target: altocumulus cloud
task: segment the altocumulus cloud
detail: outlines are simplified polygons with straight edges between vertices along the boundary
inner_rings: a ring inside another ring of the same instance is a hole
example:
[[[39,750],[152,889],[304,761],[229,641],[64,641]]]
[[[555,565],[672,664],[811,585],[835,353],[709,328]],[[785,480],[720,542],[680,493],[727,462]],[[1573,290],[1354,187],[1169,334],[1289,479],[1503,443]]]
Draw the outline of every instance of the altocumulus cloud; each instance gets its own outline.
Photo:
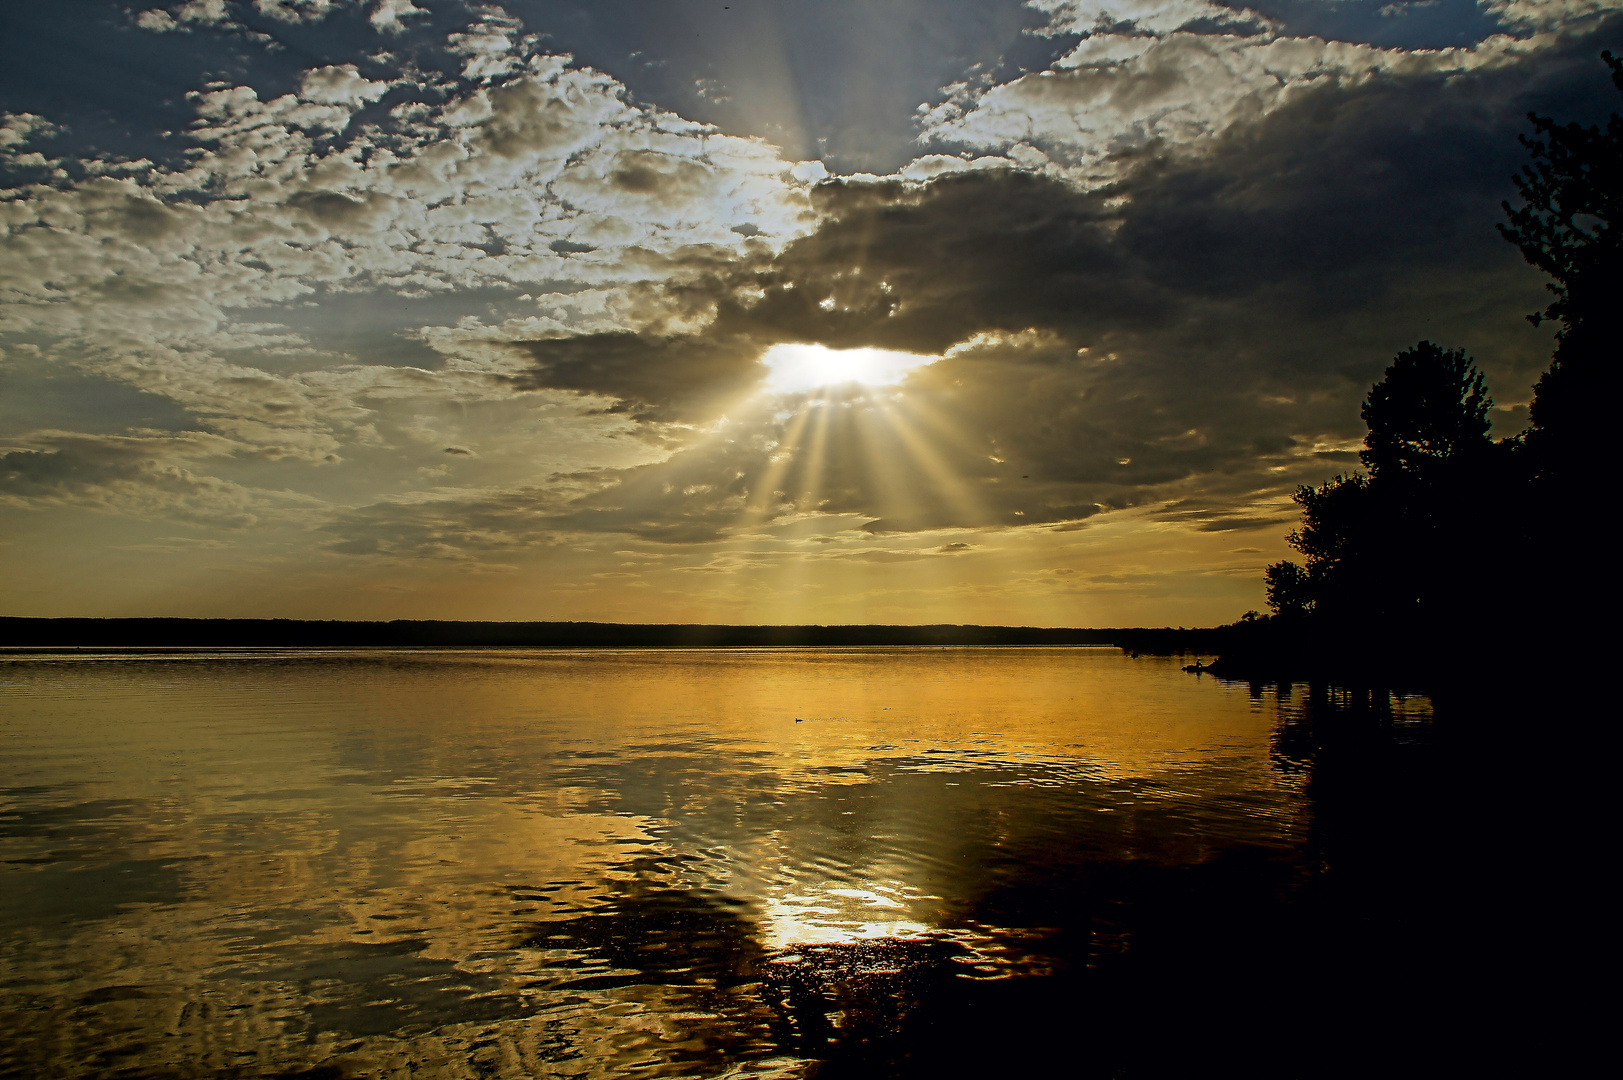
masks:
[[[811,215],[805,194],[819,170],[798,169],[760,141],[728,136],[628,100],[617,81],[519,39],[517,21],[490,10],[446,43],[463,61],[462,77],[433,84],[363,75],[355,64],[330,64],[303,72],[295,91],[265,100],[248,85],[214,87],[191,95],[197,119],[185,135],[196,147],[181,166],[99,157],[64,163],[27,147],[56,130],[41,116],[7,114],[0,151],[35,182],[11,187],[1,200],[0,287],[6,300],[5,339],[34,344],[9,353],[9,363],[73,367],[172,398],[209,431],[218,454],[332,466],[358,451],[434,440],[414,402],[497,403],[512,398],[530,366],[520,358],[475,347],[462,317],[451,357],[422,348],[427,367],[384,366],[325,344],[322,308],[335,297],[419,297],[426,312],[435,299],[473,293],[513,304],[522,292],[529,310],[502,324],[540,336],[621,323],[617,292],[701,251],[761,249],[804,228]],[[230,24],[231,5],[189,3],[143,15],[142,26],[161,31]],[[335,5],[282,4],[258,12],[294,22],[323,19]],[[442,344],[449,329],[410,323],[409,313],[383,332]],[[398,3],[377,5],[372,20],[386,30],[417,9]],[[601,425],[586,419],[577,440],[587,444]],[[47,498],[25,484],[13,499]]]
[[[235,529],[255,524],[254,494],[241,485],[192,471],[190,463],[219,452],[219,439],[197,433],[170,434],[152,433],[140,436],[96,436],[43,430],[30,436],[28,447],[0,448],[0,505],[24,508],[57,505],[79,506],[105,512],[169,518]]]

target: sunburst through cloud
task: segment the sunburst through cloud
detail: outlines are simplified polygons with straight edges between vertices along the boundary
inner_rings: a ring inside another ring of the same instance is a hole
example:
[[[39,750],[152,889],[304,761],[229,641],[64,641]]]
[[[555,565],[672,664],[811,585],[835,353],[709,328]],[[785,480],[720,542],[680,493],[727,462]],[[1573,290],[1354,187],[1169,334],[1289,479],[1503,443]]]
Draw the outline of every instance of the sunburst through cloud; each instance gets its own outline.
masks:
[[[805,392],[849,384],[871,387],[893,386],[901,382],[910,371],[934,362],[939,358],[870,347],[845,349],[834,349],[816,344],[775,344],[762,355],[762,362],[771,370],[764,387],[768,392],[785,393]]]

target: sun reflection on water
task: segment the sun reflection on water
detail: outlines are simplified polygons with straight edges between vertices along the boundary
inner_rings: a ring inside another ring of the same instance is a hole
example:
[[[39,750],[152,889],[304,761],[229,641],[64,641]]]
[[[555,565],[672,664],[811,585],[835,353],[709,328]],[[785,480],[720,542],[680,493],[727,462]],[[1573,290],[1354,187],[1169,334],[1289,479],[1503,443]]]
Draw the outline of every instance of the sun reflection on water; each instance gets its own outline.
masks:
[[[914,918],[899,886],[874,884],[867,888],[827,886],[768,898],[761,904],[760,941],[768,950],[785,951],[809,945],[850,944],[865,940],[917,938],[928,933],[933,927]]]
[[[90,1072],[111,1053],[132,1075],[179,1061],[198,1073],[264,1075],[318,1065],[378,1076],[395,1060],[428,1077],[562,1075],[560,1062],[590,1062],[586,1075],[689,1076],[812,1061],[904,1024],[908,1008],[1075,968],[1079,949],[1114,948],[1118,928],[1076,913],[1081,902],[1114,920],[1107,866],[1184,867],[1237,845],[1287,847],[1301,840],[1297,782],[1273,769],[1270,710],[1247,696],[1111,650],[894,650],[528,651],[193,658],[112,663],[75,657],[74,693],[62,694],[61,661],[9,665],[0,841],[0,1005],[19,1017],[0,1044],[0,1074],[50,1075],[49,1061]]]

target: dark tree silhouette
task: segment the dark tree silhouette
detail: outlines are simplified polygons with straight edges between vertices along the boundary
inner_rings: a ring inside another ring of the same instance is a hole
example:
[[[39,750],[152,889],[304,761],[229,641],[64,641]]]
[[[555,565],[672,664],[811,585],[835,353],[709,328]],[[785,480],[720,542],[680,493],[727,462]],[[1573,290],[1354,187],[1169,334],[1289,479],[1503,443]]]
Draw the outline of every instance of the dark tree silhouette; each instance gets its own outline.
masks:
[[[1268,566],[1265,571],[1266,597],[1268,605],[1277,616],[1293,620],[1300,620],[1311,614],[1314,606],[1314,596],[1311,580],[1307,571],[1296,563],[1286,560]],[[1250,622],[1254,621],[1255,612],[1248,612],[1249,618],[1242,621]]]
[[[1502,203],[1510,223],[1496,226],[1502,235],[1520,248],[1525,259],[1555,280],[1548,286],[1556,298],[1545,311],[1528,317],[1536,324],[1547,318],[1561,320],[1566,334],[1594,311],[1602,282],[1595,277],[1615,279],[1619,253],[1618,218],[1623,206],[1623,119],[1613,112],[1604,131],[1600,127],[1557,123],[1554,119],[1529,113],[1536,137],[1519,137],[1533,159],[1513,180],[1525,205],[1518,208]],[[1623,92],[1623,60],[1606,51],[1600,55],[1611,70],[1613,84]]]
[[[1420,481],[1442,479],[1437,473],[1490,447],[1488,411],[1493,404],[1485,389],[1484,378],[1462,350],[1446,350],[1427,340],[1398,354],[1382,380],[1373,386],[1360,412],[1369,429],[1360,459],[1376,481],[1401,478]]]
[[[1267,569],[1269,603],[1278,614],[1314,612],[1322,619],[1360,633],[1439,616],[1422,610],[1429,601],[1451,597],[1479,521],[1474,509],[1481,493],[1469,474],[1480,471],[1493,450],[1487,413],[1492,404],[1481,374],[1462,350],[1449,350],[1425,340],[1398,355],[1370,391],[1361,411],[1369,430],[1360,459],[1371,472],[1337,477],[1316,488],[1301,486],[1293,497],[1302,510],[1301,525],[1286,538],[1306,564],[1277,563]]]
[[[1309,648],[1363,670],[1391,672],[1409,661],[1393,658],[1440,654],[1454,643],[1473,638],[1482,622],[1492,555],[1481,534],[1508,451],[1490,441],[1488,413],[1492,406],[1482,375],[1464,352],[1425,341],[1399,353],[1370,391],[1361,412],[1369,428],[1361,458],[1369,473],[1337,476],[1316,487],[1299,487],[1294,497],[1301,510],[1300,524],[1286,539],[1304,559],[1274,563],[1264,573],[1274,626],[1245,631],[1252,641],[1273,639],[1273,648],[1299,655]]]
[[[1369,478],[1359,474],[1336,477],[1318,487],[1299,486],[1292,497],[1302,511],[1301,525],[1286,537],[1290,546],[1304,557],[1305,566],[1288,560],[1270,565],[1265,571],[1267,602],[1276,615],[1295,618],[1336,608],[1335,594],[1342,589],[1349,565],[1357,566],[1358,533],[1366,515]]]
[[[1454,692],[1465,695],[1479,656],[1498,649],[1505,628],[1560,634],[1564,651],[1523,649],[1521,686],[1600,659],[1599,637],[1573,631],[1618,606],[1618,575],[1610,562],[1574,554],[1594,532],[1597,505],[1616,488],[1609,469],[1623,400],[1619,343],[1623,340],[1623,240],[1617,229],[1623,202],[1623,119],[1614,113],[1603,130],[1531,114],[1535,134],[1520,139],[1533,159],[1514,180],[1522,206],[1503,205],[1509,220],[1498,229],[1535,266],[1550,275],[1554,302],[1530,320],[1560,323],[1553,361],[1534,389],[1529,429],[1520,436],[1495,443],[1489,437],[1491,401],[1482,375],[1464,352],[1424,341],[1398,354],[1362,405],[1368,432],[1360,459],[1367,471],[1296,490],[1302,523],[1287,539],[1304,561],[1276,563],[1266,569],[1267,598],[1275,616],[1223,627],[1238,658],[1228,670],[1330,672],[1343,679],[1426,671],[1426,680],[1453,677]],[[1614,86],[1623,91],[1623,60],[1602,52]]]
[[[1527,468],[1544,483],[1541,496],[1546,503],[1569,503],[1602,478],[1602,465],[1610,460],[1610,428],[1616,424],[1619,391],[1619,341],[1623,334],[1623,240],[1618,231],[1619,210],[1623,208],[1623,119],[1613,112],[1604,130],[1530,114],[1536,137],[1521,139],[1534,160],[1514,179],[1524,204],[1519,208],[1503,204],[1510,223],[1499,226],[1501,234],[1520,248],[1525,260],[1549,274],[1555,299],[1544,312],[1529,317],[1536,323],[1547,317],[1561,323],[1554,361],[1535,387],[1526,437]],[[1604,52],[1614,85],[1623,92],[1623,60]],[[1558,507],[1547,505],[1540,514],[1561,514]]]

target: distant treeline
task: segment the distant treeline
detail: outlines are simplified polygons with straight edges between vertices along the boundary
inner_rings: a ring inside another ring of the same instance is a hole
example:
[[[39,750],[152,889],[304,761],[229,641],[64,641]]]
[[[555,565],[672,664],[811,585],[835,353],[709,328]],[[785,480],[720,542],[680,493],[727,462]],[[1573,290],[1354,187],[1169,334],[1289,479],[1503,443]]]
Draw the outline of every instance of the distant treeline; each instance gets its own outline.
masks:
[[[695,647],[1099,645],[1152,654],[1216,651],[1219,631],[1211,628],[1052,628],[962,625],[800,625],[788,626],[601,623],[597,622],[329,621],[266,619],[110,618],[38,618],[0,617],[0,646],[45,648],[80,647],[212,648],[217,647],[316,648],[328,647]]]

